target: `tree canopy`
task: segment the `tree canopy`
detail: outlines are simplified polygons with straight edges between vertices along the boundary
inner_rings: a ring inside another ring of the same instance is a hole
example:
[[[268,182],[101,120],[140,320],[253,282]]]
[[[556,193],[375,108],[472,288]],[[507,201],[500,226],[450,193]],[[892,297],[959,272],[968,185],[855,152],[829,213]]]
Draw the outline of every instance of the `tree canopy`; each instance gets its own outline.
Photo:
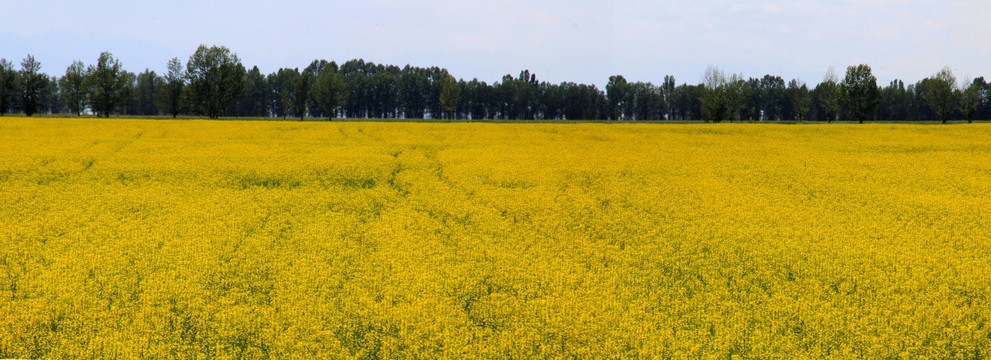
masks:
[[[213,119],[220,117],[223,112],[229,108],[242,92],[245,70],[238,57],[227,48],[222,46],[214,46],[208,47],[201,45],[188,60],[186,73],[189,83],[191,99],[198,113]]]
[[[897,79],[880,88],[868,64],[850,66],[841,80],[831,68],[817,85],[769,74],[751,78],[709,66],[698,83],[677,83],[672,75],[664,76],[658,86],[649,81],[629,80],[621,74],[608,77],[603,90],[592,84],[541,81],[537,74],[527,69],[505,75],[493,82],[460,79],[441,67],[398,66],[353,59],[340,64],[322,59],[313,60],[306,68],[284,67],[265,75],[256,65],[247,70],[237,55],[225,47],[200,45],[185,63],[176,58],[168,60],[163,74],[147,69],[139,73],[128,72],[109,52],[102,53],[96,64],[86,66],[82,61],[74,61],[59,78],[42,74],[40,63],[28,54],[17,70],[8,59],[0,59],[0,115],[12,112],[28,114],[67,112],[78,116],[92,112],[99,116],[121,115],[234,117],[401,118],[658,121],[663,120],[750,121],[923,120],[991,120],[991,103],[985,78],[964,79],[959,87],[949,67],[913,84]]]
[[[41,64],[30,54],[21,62],[20,79],[21,92],[20,90],[21,100],[20,104],[22,110],[26,116],[30,116],[39,111],[43,106],[42,102],[48,85],[48,78],[45,74],[41,73]]]
[[[869,117],[879,101],[880,92],[877,86],[875,77],[872,73],[870,66],[863,64],[847,67],[846,75],[842,87],[844,95],[851,119],[861,123]]]
[[[944,68],[929,78],[923,80],[923,85],[925,89],[923,96],[926,102],[929,107],[943,123],[947,123],[947,117],[954,105],[955,92],[957,87],[956,78],[948,67]]]
[[[87,72],[90,106],[99,117],[109,117],[110,113],[117,110],[126,103],[128,95],[128,78],[119,61],[109,52],[101,52],[96,64],[89,67]]]

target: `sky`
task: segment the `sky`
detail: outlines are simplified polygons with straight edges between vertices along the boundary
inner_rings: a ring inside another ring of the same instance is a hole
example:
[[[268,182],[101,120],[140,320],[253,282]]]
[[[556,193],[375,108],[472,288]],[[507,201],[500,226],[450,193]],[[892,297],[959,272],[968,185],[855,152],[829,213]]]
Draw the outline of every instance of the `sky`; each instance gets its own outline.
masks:
[[[75,58],[92,65],[102,51],[109,51],[132,73],[150,69],[161,74],[172,57],[186,61],[200,44],[226,46],[239,56],[246,67],[258,66],[264,74],[283,67],[302,68],[317,58],[340,63],[356,58],[383,64],[446,67],[455,77],[493,82],[527,69],[541,81],[590,83],[603,87],[610,75],[623,75],[627,80],[661,83],[665,75],[673,75],[678,83],[700,83],[707,66],[753,78],[769,74],[817,85],[831,66],[841,78],[847,66],[863,63],[870,65],[881,86],[897,78],[911,84],[949,66],[959,79],[991,75],[991,5],[986,1],[867,0],[727,1],[702,0],[686,1],[489,0],[349,1],[285,0],[186,0],[164,1],[116,0],[10,0],[0,3],[0,14],[8,14],[0,24],[0,55],[18,66],[26,54],[33,54],[47,74],[61,75]]]

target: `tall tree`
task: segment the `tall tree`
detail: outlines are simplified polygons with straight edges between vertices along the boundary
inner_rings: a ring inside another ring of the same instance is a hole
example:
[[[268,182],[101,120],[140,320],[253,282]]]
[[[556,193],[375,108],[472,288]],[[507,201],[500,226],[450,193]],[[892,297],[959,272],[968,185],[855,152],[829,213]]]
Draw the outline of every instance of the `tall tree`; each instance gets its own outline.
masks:
[[[423,69],[412,67],[408,65],[402,69],[399,81],[399,95],[400,107],[405,118],[424,118],[426,105],[426,93],[429,81]]]
[[[658,88],[649,82],[635,82],[629,85],[628,102],[628,112],[633,119],[638,120],[650,120],[658,118],[658,114],[663,106],[662,101],[662,96]]]
[[[505,119],[509,119],[515,117],[516,115],[513,108],[516,102],[514,98],[516,92],[515,88],[518,82],[509,74],[503,75],[502,82],[497,82],[493,85],[494,99],[494,109],[498,114],[498,118]]]
[[[372,70],[372,74],[368,83],[367,93],[369,102],[368,107],[371,116],[377,118],[386,118],[395,117],[400,106],[400,98],[399,91],[400,85],[401,71],[398,67],[378,65]]]
[[[121,64],[110,52],[103,51],[100,55],[96,64],[89,66],[87,73],[87,81],[90,94],[89,98],[91,107],[99,117],[109,117],[111,112],[117,110],[126,103],[128,95],[128,77]]]
[[[160,108],[175,118],[182,110],[182,104],[184,89],[186,85],[186,75],[181,61],[177,58],[171,58],[167,64],[167,71],[164,77],[159,96],[160,104]]]
[[[326,112],[328,120],[332,120],[338,108],[343,105],[346,100],[345,86],[344,81],[341,75],[337,73],[336,67],[326,66],[318,75],[314,88],[314,95],[317,101]]]
[[[201,44],[188,61],[186,72],[193,102],[198,112],[212,119],[219,118],[223,111],[230,108],[242,91],[245,69],[237,55],[231,52],[228,48],[221,46],[207,47]]]
[[[538,116],[542,119],[559,119],[563,114],[563,110],[564,102],[562,93],[559,85],[546,82],[541,82],[538,89],[539,98],[537,102],[539,107]]]
[[[60,94],[60,87],[58,81],[58,77],[53,76],[48,77],[48,81],[44,98],[47,112],[51,114],[57,114],[62,113],[65,108],[65,104],[62,100]]]
[[[8,112],[13,105],[15,98],[15,90],[18,79],[18,72],[13,67],[12,63],[6,59],[0,59],[0,116],[2,116]]]
[[[945,67],[937,73],[925,80],[927,83],[923,95],[925,100],[929,107],[933,112],[944,124],[947,123],[947,117],[954,108],[956,84],[956,79],[949,67]]]
[[[762,120],[764,94],[760,78],[748,78],[747,83],[749,91],[745,101],[744,109],[745,119],[752,121],[758,121]]]
[[[895,120],[909,120],[909,111],[911,107],[911,101],[903,81],[896,79],[890,82],[888,86],[884,87],[881,91],[881,95],[877,112],[880,119]]]
[[[844,95],[844,99],[852,120],[856,120],[862,124],[874,110],[877,106],[879,102],[880,92],[877,86],[875,77],[872,73],[870,66],[863,64],[853,66],[848,66],[845,77],[841,86]]]
[[[665,106],[664,114],[662,114],[662,117],[672,121],[674,115],[674,110],[677,98],[676,89],[677,88],[674,76],[666,75],[663,82],[661,89]]]
[[[21,63],[20,77],[21,93],[20,105],[26,116],[31,116],[36,113],[44,107],[43,99],[48,85],[48,76],[40,72],[42,66],[30,53]]]
[[[322,59],[320,60],[314,60],[300,73],[306,73],[309,77],[310,83],[309,100],[307,106],[308,110],[307,113],[312,117],[316,117],[318,118],[327,116],[326,112],[317,99],[315,94],[316,82],[320,74],[326,67],[330,66],[337,67],[336,63],[330,62]]]
[[[703,119],[702,103],[701,100],[704,95],[705,85],[703,84],[693,85],[683,84],[678,86],[676,92],[678,95],[678,107],[679,118],[683,120],[694,119]]]
[[[735,119],[739,119],[746,104],[750,89],[748,82],[744,79],[742,74],[732,74],[726,79],[725,90],[725,94],[728,118],[731,122]]]
[[[122,73],[125,78],[124,95],[124,101],[120,111],[124,115],[140,115],[139,106],[139,102],[137,96],[137,81],[138,75],[134,73],[124,70]]]
[[[146,69],[145,71],[137,75],[135,89],[136,111],[138,115],[157,115],[159,112],[156,99],[158,94],[161,90],[164,80],[153,71]]]
[[[253,66],[245,75],[244,86],[240,103],[241,110],[240,111],[241,115],[259,117],[269,115],[269,88],[266,79],[257,66]]]
[[[822,82],[816,88],[815,92],[819,103],[825,114],[827,122],[835,120],[840,108],[842,94],[842,90],[837,81],[839,81],[834,69],[831,66],[827,71]]]
[[[581,86],[575,83],[569,82],[565,82],[560,84],[562,94],[564,103],[563,108],[563,114],[566,120],[578,120],[583,118],[583,110],[585,99]]]
[[[301,122],[307,113],[311,90],[311,80],[309,72],[304,71],[297,77],[293,93],[293,99],[294,110],[296,114],[300,119]]]
[[[797,79],[792,79],[789,83],[788,89],[789,95],[791,113],[793,119],[797,121],[805,120],[810,110],[811,100],[807,85],[803,82]]]
[[[982,94],[986,86],[982,77],[978,77],[968,84],[965,88],[961,90],[958,96],[960,100],[960,110],[969,123],[972,123],[974,115],[983,104],[984,100]]]
[[[621,75],[609,76],[609,80],[606,86],[606,97],[607,97],[610,109],[609,115],[611,120],[619,120],[625,117],[623,113],[623,109],[627,100],[628,86],[627,80]]]
[[[465,91],[463,93],[465,106],[469,117],[474,120],[489,118],[489,108],[490,100],[492,96],[491,91],[491,87],[483,81],[481,81],[476,78],[466,83]]]
[[[340,66],[339,71],[345,83],[348,100],[343,107],[345,116],[349,118],[358,118],[367,117],[368,113],[368,101],[370,90],[370,75],[367,73],[370,67],[361,59],[353,59],[346,62]],[[422,86],[426,89],[430,86],[426,83]],[[424,73],[424,80],[428,81]]]
[[[768,74],[760,79],[759,88],[761,92],[760,96],[761,108],[763,111],[763,116],[765,120],[778,120],[782,119],[783,115],[784,104],[789,100],[786,94],[786,85],[784,79],[779,76],[775,76]]]
[[[268,76],[268,86],[270,90],[272,103],[271,106],[273,115],[286,119],[294,109],[293,108],[294,88],[300,75],[297,69],[293,68],[280,68],[277,72],[273,73]]]
[[[451,120],[455,109],[458,105],[461,99],[461,92],[457,82],[453,76],[448,75],[442,79],[442,89],[439,100],[448,120]]]
[[[76,60],[67,68],[65,74],[59,80],[59,87],[61,98],[71,112],[77,116],[81,115],[87,100],[88,92],[86,88],[86,68],[82,61]]]
[[[728,111],[725,84],[726,86],[726,78],[722,71],[715,67],[708,66],[704,74],[704,88],[701,100],[703,117],[704,121],[720,122],[725,119]]]

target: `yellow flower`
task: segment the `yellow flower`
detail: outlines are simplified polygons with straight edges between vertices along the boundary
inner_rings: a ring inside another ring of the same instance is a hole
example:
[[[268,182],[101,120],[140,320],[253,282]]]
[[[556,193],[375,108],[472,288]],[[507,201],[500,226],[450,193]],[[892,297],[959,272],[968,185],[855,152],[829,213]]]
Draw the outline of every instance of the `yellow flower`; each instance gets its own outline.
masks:
[[[179,121],[30,118],[0,117],[0,358],[809,358],[971,358],[986,355],[991,347],[991,210],[991,126],[694,124],[549,124]]]

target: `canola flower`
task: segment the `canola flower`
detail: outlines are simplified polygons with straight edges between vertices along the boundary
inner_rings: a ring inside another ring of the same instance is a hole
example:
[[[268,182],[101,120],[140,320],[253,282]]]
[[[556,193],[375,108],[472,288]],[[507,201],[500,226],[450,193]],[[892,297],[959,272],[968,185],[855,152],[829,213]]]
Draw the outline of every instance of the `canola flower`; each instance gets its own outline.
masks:
[[[5,118],[0,118],[0,358],[712,358],[985,358],[991,352],[991,126],[695,124],[545,124],[325,123]]]

